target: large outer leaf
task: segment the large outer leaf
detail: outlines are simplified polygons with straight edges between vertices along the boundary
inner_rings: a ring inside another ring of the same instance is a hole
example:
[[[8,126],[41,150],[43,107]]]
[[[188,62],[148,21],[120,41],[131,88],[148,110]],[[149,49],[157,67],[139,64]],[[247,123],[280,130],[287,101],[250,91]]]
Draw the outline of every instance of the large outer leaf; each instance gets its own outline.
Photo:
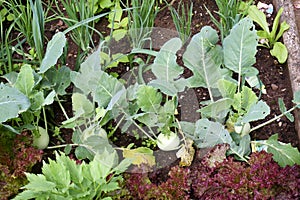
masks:
[[[268,105],[264,102],[262,100],[258,101],[258,102],[251,105],[247,113],[243,116],[242,121],[244,123],[250,122],[252,121],[256,121],[262,119],[263,119],[268,115],[270,114],[270,109]]]
[[[183,84],[182,79],[176,81],[180,76],[183,72],[183,68],[178,65],[176,61],[177,57],[176,52],[181,48],[182,44],[181,40],[178,38],[173,38],[164,44],[157,55],[154,61],[154,62],[151,66],[152,71],[157,78],[157,79],[151,82],[155,82],[153,85],[168,95],[176,95],[178,91],[179,92],[183,91],[186,83],[184,83]],[[178,84],[175,83],[179,81],[182,82]]]
[[[220,46],[214,46],[218,41],[218,35],[216,31],[210,27],[206,26],[201,29],[200,33],[196,34],[192,39],[183,55],[183,60],[186,67],[193,71],[194,76],[192,76],[189,80],[192,87],[200,87],[213,88],[217,88],[217,81],[222,78],[223,73],[220,67],[222,60],[221,55],[222,57],[222,50]]]
[[[195,133],[194,132],[196,138],[194,138],[195,144],[196,144],[198,148],[203,148],[216,146],[214,145],[219,144],[225,143],[229,144],[233,143],[233,141],[229,133],[224,127],[223,125],[217,122],[212,122],[205,118],[206,119],[201,119],[196,122]]]
[[[47,71],[50,67],[54,66],[59,58],[62,54],[63,53],[63,49],[66,43],[66,38],[64,33],[60,32],[57,32],[49,42],[47,46],[46,53],[44,58],[42,61],[40,69],[40,73],[43,73]]]
[[[291,144],[287,144],[279,142],[278,139],[278,134],[273,134],[268,140],[256,141],[255,143],[262,146],[266,151],[273,154],[273,158],[281,167],[285,167],[287,165],[291,165],[291,166],[295,164],[300,164],[300,154],[297,148],[292,147]]]
[[[28,98],[22,93],[18,90],[14,88],[7,86],[3,84],[0,84],[0,123],[7,121],[7,120],[18,116],[18,114],[27,110],[30,106],[30,102]]]
[[[257,45],[257,36],[252,20],[248,18],[244,18],[237,24],[231,29],[230,35],[225,38],[223,44],[224,59],[224,63],[226,67],[240,75],[247,74],[248,69],[256,62],[255,55],[257,51],[256,49]]]

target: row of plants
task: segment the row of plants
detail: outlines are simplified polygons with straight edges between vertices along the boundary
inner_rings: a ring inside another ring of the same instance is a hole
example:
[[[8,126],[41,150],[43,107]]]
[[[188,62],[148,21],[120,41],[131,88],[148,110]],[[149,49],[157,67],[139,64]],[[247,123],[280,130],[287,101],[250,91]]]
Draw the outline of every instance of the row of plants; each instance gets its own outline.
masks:
[[[277,196],[287,199],[299,198],[299,174],[300,154],[297,148],[279,141],[276,134],[265,140],[253,141],[249,133],[284,116],[293,121],[292,111],[300,107],[300,92],[294,93],[293,108],[286,109],[282,99],[278,100],[282,114],[255,127],[251,127],[251,122],[264,119],[270,112],[270,107],[259,97],[263,90],[263,85],[258,77],[258,70],[254,67],[259,38],[267,38],[274,56],[282,55],[282,45],[277,43],[288,26],[283,22],[278,33],[280,10],[275,19],[271,33],[265,23],[266,19],[254,5],[244,4],[243,15],[229,27],[219,22],[218,27],[222,33],[220,39],[217,30],[209,26],[205,26],[188,41],[184,30],[191,25],[182,19],[191,19],[192,7],[180,6],[181,12],[170,9],[180,36],[167,41],[158,51],[143,48],[150,41],[153,23],[161,2],[151,1],[146,5],[137,0],[130,7],[128,2],[111,1],[105,5],[92,0],[87,7],[81,0],[73,4],[63,3],[71,19],[79,16],[84,17],[74,20],[60,17],[70,27],[63,32],[57,32],[47,44],[47,48],[36,66],[29,62],[20,65],[20,69],[16,71],[7,71],[3,74],[0,89],[1,128],[10,136],[28,130],[33,138],[33,145],[41,149],[51,149],[64,148],[64,152],[55,152],[56,159],[43,161],[42,174],[25,173],[28,182],[14,199],[107,199],[128,198],[149,199],[153,198],[168,199],[208,199],[213,196],[220,199],[226,196],[264,199]],[[66,50],[68,32],[86,56],[92,40],[92,32],[98,32],[93,27],[96,20],[101,20],[106,15],[111,29],[110,37],[104,38],[96,51],[81,61],[78,70],[73,71],[61,64]],[[198,111],[202,117],[195,122],[181,121],[178,116],[180,92],[200,87],[207,89],[210,100],[199,102],[202,106]],[[159,184],[153,184],[147,174],[156,164],[154,153],[157,149],[165,151],[174,151],[181,163],[171,169],[169,179]],[[72,143],[49,147],[49,132],[55,132],[58,136],[63,128],[72,129]],[[151,144],[155,147],[138,146],[134,144],[118,147],[118,138],[113,137],[119,132],[123,134],[134,135]],[[129,39],[132,50],[126,54],[113,54],[107,50],[111,41],[121,41]],[[66,119],[59,126],[49,123],[54,102],[58,104]],[[112,74],[109,70],[121,62],[127,62],[132,68],[128,73],[130,77]],[[202,161],[191,166],[195,155],[200,149],[215,147]],[[183,44],[187,44],[181,57],[185,67],[194,74],[188,78],[183,77],[184,67],[177,63],[177,51],[182,50]],[[71,96],[73,115],[69,116],[63,101]],[[240,0],[231,5],[239,12],[228,13],[227,19],[240,14]],[[31,8],[41,7],[41,1],[29,1]],[[145,80],[143,75],[150,72],[154,77],[150,82]],[[71,85],[75,86],[73,92],[67,95],[66,89]],[[7,182],[11,172],[7,172],[1,181]],[[257,31],[254,22],[261,26],[265,32]],[[112,9],[111,13],[103,13],[103,9]],[[40,161],[39,150],[34,160]],[[135,59],[143,54],[147,59]],[[286,58],[277,58],[281,62],[285,62]],[[122,17],[123,12],[127,12],[127,18]],[[221,9],[222,1],[216,1]],[[72,160],[67,154],[75,156]],[[190,14],[184,15],[187,9]],[[32,165],[27,168],[22,170],[27,171]]]

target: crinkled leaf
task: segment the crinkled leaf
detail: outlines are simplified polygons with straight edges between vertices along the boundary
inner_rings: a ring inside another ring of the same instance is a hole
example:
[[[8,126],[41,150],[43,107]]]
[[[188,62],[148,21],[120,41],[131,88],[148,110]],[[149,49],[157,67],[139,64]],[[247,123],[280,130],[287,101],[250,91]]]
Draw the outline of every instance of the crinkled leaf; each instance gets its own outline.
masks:
[[[263,101],[261,100],[251,105],[248,111],[243,117],[241,121],[244,123],[250,122],[252,121],[256,121],[260,119],[264,119],[266,116],[270,114],[270,107]]]
[[[30,65],[24,64],[21,68],[14,86],[21,92],[27,96],[28,98],[31,93],[34,86],[34,79],[33,70]]]
[[[229,147],[229,145],[227,144],[220,144],[218,145],[217,145],[211,150],[203,157],[201,162],[207,166],[211,168],[215,167],[216,165],[217,164],[223,162],[226,158],[226,152],[228,151]]]
[[[226,67],[235,72],[240,76],[242,75],[242,72],[246,72],[245,68],[251,67],[256,61],[255,57],[257,50],[257,35],[252,20],[246,17],[238,22],[231,30],[229,35],[224,39],[223,45],[224,51],[223,49],[224,55],[224,63]],[[248,73],[243,73],[246,75]]]
[[[257,102],[258,98],[254,92],[253,93],[252,89],[245,86],[243,86],[241,92],[234,95],[234,99],[233,108],[241,114],[246,112],[249,111],[251,105]]]
[[[57,32],[49,42],[47,46],[46,53],[42,61],[40,68],[40,73],[42,73],[46,72],[46,71],[57,63],[57,61],[62,54],[63,53],[63,49],[65,46],[66,42],[66,38],[64,33],[60,32]]]
[[[10,87],[5,85],[1,83],[0,86],[0,123],[3,122],[7,121],[9,119],[17,117],[19,113],[21,113],[27,110],[30,106],[30,102],[28,98],[25,95],[15,88]]]
[[[154,166],[155,164],[155,158],[152,150],[146,147],[139,147],[135,149],[124,149],[123,152],[123,156],[132,160],[132,164],[140,166],[141,164],[145,164],[149,166]]]

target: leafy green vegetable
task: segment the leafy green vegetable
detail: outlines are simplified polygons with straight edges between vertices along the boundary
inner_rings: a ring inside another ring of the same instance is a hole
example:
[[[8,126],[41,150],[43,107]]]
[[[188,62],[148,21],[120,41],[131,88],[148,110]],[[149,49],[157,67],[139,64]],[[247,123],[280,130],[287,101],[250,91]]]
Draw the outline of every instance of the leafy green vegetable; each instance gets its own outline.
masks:
[[[97,154],[93,160],[88,164],[84,162],[79,165],[73,160],[61,153],[60,154],[56,152],[56,161],[49,159],[49,163],[43,162],[42,173],[37,175],[29,173],[25,173],[29,183],[23,187],[24,191],[18,194],[13,200],[23,200],[35,198],[38,199],[111,199],[110,197],[106,197],[108,192],[110,192],[119,189],[119,182],[123,180],[122,176],[119,174],[125,171],[130,164],[130,162],[127,158],[118,164],[116,162],[117,152],[109,153],[105,151],[101,154]]]

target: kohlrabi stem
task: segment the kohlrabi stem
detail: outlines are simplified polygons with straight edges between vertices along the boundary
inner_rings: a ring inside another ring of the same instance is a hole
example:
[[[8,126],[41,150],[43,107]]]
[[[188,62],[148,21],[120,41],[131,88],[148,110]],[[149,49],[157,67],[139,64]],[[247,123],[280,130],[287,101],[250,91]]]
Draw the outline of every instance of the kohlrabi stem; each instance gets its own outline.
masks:
[[[299,105],[299,104],[295,106],[279,115],[274,117],[274,118],[271,119],[261,124],[260,124],[257,126],[251,129],[250,132],[251,132],[260,128],[277,120],[289,113],[296,109]]]
[[[59,145],[47,147],[47,149],[51,149],[62,148],[68,146],[83,146],[85,145],[77,144],[61,144],[63,145]]]
[[[57,94],[56,93],[56,98],[61,109],[63,113],[66,118],[66,119],[70,119],[69,118],[66,112],[59,99]]]
[[[46,108],[42,107],[43,114],[45,126],[46,133],[48,134],[48,129],[47,120],[46,116],[45,109]]]

